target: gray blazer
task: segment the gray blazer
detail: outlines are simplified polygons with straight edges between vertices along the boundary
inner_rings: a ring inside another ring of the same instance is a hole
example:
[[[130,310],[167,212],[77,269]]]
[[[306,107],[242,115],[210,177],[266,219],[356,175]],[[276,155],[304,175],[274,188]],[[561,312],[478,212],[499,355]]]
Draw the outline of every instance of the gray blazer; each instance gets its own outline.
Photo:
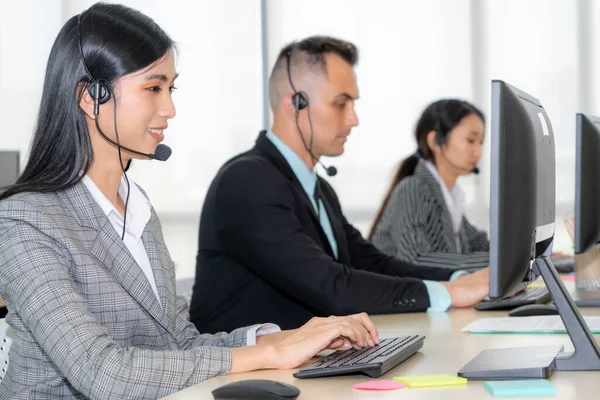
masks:
[[[83,184],[79,183],[65,191],[45,194],[22,193],[0,202],[0,293],[8,308],[7,322],[12,326],[14,340],[10,349],[8,370],[0,385],[0,398],[38,398],[147,399],[161,397],[214,376],[227,373],[231,367],[231,352],[226,347],[245,347],[248,328],[237,329],[230,334],[200,335],[189,319],[188,307],[184,298],[176,296],[174,267],[163,239],[161,227],[154,210],[142,238],[153,270],[160,298],[160,304],[147,279],[107,218]]]
[[[437,181],[421,160],[417,165],[413,175],[402,180],[394,189],[381,219],[377,226],[371,242],[383,253],[408,261],[414,264],[461,269],[484,267],[489,264],[489,243],[486,233],[478,230],[463,217],[461,227],[458,233],[462,249],[457,248],[451,216],[444,199],[442,191]]]

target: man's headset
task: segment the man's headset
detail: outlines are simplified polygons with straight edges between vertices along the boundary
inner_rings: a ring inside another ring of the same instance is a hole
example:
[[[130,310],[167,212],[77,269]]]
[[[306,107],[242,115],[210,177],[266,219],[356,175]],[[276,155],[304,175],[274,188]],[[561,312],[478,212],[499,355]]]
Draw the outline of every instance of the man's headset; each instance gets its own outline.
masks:
[[[292,81],[291,72],[291,56],[293,48],[286,53],[288,79],[291,87],[294,92],[292,99],[295,111],[295,120],[303,145],[314,161],[320,164],[325,170],[328,176],[332,177],[337,174],[337,169],[333,166],[326,167],[312,152],[313,137],[314,133],[310,113],[310,109],[306,93],[297,91]],[[301,110],[306,108],[307,109],[310,128],[311,129],[309,145],[307,146],[298,121],[300,109]]]
[[[126,227],[127,208],[130,191],[130,185],[122,158],[121,149],[156,160],[165,161],[169,158],[172,152],[171,148],[160,143],[156,148],[154,154],[143,153],[121,145],[117,127],[117,111],[116,102],[113,102],[114,112],[114,126],[116,141],[114,141],[104,134],[99,124],[98,118],[100,105],[108,102],[114,95],[111,83],[107,80],[102,78],[96,79],[90,71],[85,60],[82,41],[81,27],[82,13],[78,17],[78,45],[83,65],[89,80],[87,89],[94,102],[94,110],[93,108],[95,123],[98,131],[104,139],[118,148],[119,160],[127,185],[127,194],[125,202],[125,207],[123,219],[123,229],[121,239],[123,240],[125,235]]]
[[[474,173],[475,174],[479,174],[480,171],[478,167],[471,169],[459,166],[450,161],[444,154],[444,149],[446,145],[446,139],[447,135],[444,135],[441,131],[437,130],[435,134],[435,140],[436,144],[440,147],[440,151],[442,156],[449,164],[458,169],[460,169],[466,172]]]

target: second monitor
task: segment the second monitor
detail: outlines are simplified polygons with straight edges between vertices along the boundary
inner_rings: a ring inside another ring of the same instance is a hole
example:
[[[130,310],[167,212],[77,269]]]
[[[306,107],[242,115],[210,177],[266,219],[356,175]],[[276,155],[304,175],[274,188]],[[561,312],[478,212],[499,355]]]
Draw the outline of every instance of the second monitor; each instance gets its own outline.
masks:
[[[573,238],[576,257],[576,305],[581,306],[587,306],[596,307],[600,306],[600,251],[598,250],[600,238],[600,118],[583,114],[576,114],[576,152],[575,175],[575,209]]]

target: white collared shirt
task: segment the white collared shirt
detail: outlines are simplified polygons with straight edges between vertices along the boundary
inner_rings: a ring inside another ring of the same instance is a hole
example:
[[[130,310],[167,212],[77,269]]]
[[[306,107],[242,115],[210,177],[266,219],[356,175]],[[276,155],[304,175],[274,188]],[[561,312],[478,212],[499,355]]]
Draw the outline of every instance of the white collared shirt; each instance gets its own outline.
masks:
[[[134,183],[130,181],[130,186],[131,190],[129,200],[127,207],[127,218],[124,243],[138,265],[142,270],[146,276],[149,283],[160,304],[160,299],[155,279],[147,253],[142,239],[142,235],[151,216],[151,206],[148,200]],[[123,231],[123,218],[108,198],[104,195],[93,181],[86,175],[82,180],[91,194],[111,223],[120,237]],[[127,194],[127,184],[124,177],[122,177],[118,191],[118,195],[125,201]]]
[[[440,185],[445,202],[450,213],[458,251],[461,250],[460,240],[458,234],[461,227],[464,214],[465,204],[465,199],[466,197],[464,191],[456,183],[451,190],[449,190],[440,176],[437,169],[434,164],[429,161],[425,161],[425,165]]]

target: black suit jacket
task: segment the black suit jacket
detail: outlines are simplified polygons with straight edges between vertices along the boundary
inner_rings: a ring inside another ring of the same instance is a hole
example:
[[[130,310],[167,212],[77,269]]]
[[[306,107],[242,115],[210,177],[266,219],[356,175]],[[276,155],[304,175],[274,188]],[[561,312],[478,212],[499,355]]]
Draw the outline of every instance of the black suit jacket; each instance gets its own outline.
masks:
[[[297,328],[314,316],[344,315],[363,311],[371,314],[425,311],[430,305],[427,291],[422,279],[448,280],[453,270],[412,265],[382,254],[346,220],[334,190],[325,180],[319,178],[322,196],[338,246],[338,256],[336,260],[310,200],[284,157],[261,131],[254,148],[228,161],[220,170],[209,188],[201,215],[195,284],[190,309],[191,319],[201,332],[229,331],[237,327],[262,322],[273,322],[285,329]]]

